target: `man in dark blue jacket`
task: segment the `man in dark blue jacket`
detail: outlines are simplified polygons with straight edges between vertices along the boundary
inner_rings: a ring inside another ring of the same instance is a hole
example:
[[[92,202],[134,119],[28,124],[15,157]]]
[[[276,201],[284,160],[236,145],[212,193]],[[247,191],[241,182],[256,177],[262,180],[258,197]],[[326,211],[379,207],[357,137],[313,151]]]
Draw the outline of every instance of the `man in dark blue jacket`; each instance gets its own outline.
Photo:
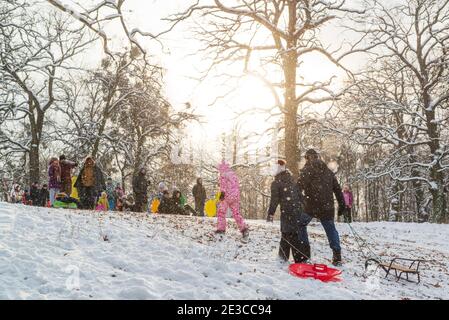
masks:
[[[307,245],[309,242],[307,231],[307,227],[313,218],[317,218],[321,223],[326,233],[330,246],[333,251],[332,263],[337,266],[341,265],[342,261],[341,254],[340,238],[334,222],[335,214],[334,195],[338,203],[338,212],[341,216],[345,208],[345,204],[342,190],[335,175],[320,158],[318,154],[315,150],[311,149],[305,153],[306,163],[300,174],[298,181],[298,185],[301,195],[304,193],[304,209],[305,213],[301,215],[300,224],[300,240]]]

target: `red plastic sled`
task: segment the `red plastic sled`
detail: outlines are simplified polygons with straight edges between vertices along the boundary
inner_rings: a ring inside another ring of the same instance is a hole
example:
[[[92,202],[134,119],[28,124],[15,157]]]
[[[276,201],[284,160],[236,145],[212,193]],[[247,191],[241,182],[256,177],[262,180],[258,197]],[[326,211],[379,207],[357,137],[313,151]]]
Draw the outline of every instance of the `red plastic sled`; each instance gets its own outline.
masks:
[[[298,264],[293,264],[289,266],[290,273],[295,276],[301,278],[313,278],[319,280],[323,282],[338,282],[342,280],[337,276],[341,275],[342,271],[337,269],[327,267],[326,265],[318,264],[313,265],[309,264],[300,263]]]

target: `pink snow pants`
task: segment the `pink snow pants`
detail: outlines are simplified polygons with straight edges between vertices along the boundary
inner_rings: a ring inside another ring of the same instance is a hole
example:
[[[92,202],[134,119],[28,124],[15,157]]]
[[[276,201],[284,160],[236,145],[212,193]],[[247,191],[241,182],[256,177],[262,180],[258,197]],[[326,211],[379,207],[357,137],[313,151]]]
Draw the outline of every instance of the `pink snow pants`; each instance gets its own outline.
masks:
[[[218,216],[218,225],[217,230],[220,231],[226,231],[226,217],[227,209],[230,208],[234,219],[237,224],[240,231],[243,232],[247,227],[243,218],[240,213],[239,208],[239,203],[238,201],[230,202],[230,203],[225,200],[219,202],[218,207],[217,218]]]

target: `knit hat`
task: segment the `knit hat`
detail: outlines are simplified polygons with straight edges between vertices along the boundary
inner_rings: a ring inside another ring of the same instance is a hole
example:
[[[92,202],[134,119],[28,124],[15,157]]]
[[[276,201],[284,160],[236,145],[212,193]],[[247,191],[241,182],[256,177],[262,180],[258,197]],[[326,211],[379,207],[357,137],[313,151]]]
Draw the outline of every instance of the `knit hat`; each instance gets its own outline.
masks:
[[[168,191],[168,188],[164,182],[160,182],[158,186],[158,190],[161,192],[166,191]]]
[[[224,161],[222,161],[217,167],[220,173],[224,173],[230,171],[231,169],[229,164]]]
[[[313,149],[308,149],[305,155],[306,160],[307,159],[311,159],[318,158],[319,156],[318,152],[317,151]]]
[[[286,165],[287,164],[285,160],[281,159],[280,158],[277,162],[276,175],[287,170]]]

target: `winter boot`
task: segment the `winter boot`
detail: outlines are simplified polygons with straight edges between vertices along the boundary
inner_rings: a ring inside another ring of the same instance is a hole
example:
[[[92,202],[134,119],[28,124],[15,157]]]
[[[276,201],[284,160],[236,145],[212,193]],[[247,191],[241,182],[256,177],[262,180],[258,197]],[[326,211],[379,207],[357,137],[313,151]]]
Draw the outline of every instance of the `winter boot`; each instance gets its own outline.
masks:
[[[247,239],[249,236],[249,230],[250,229],[246,228],[242,231],[242,235],[244,239]]]
[[[333,254],[332,263],[334,266],[342,266],[342,264],[341,251],[333,250]]]
[[[310,245],[308,245],[300,244],[298,250],[295,249],[297,248],[293,248],[294,257],[295,263],[308,263],[309,258],[310,260],[311,254]]]
[[[216,229],[215,234],[225,234],[225,231],[223,230],[217,230]]]
[[[306,263],[310,260],[311,256],[311,252],[310,245],[302,245],[301,247],[301,251],[302,263]]]

